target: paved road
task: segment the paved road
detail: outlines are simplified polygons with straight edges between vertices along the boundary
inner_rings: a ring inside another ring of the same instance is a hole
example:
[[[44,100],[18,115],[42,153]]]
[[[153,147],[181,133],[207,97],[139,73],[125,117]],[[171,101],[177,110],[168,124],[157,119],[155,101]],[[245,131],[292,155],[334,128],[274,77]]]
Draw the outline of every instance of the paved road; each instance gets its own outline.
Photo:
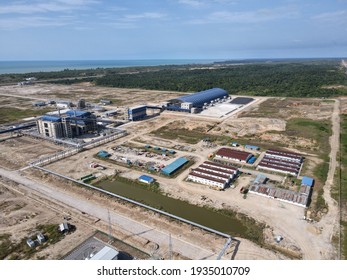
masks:
[[[70,195],[51,186],[42,184],[20,175],[17,171],[10,171],[0,168],[0,175],[25,186],[29,189],[38,192],[41,196],[50,198],[58,201],[68,206],[95,217],[108,223],[108,209],[95,204],[89,201]],[[121,215],[121,214],[110,211],[110,216],[113,226],[117,226],[130,232],[135,235],[141,236],[164,247],[167,247],[169,242],[169,238],[168,234],[156,229],[143,224]],[[216,259],[217,255],[212,251],[179,239],[178,237],[172,236],[172,245],[173,251],[177,252],[191,259]]]

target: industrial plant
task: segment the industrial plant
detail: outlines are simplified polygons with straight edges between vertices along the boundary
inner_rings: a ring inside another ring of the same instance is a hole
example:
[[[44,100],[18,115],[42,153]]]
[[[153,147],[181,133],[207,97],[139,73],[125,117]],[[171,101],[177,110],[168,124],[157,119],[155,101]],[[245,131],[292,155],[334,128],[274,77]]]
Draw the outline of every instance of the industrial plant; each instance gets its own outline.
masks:
[[[20,159],[16,156],[14,164],[7,158],[14,170],[31,170],[51,176],[67,193],[72,187],[83,186],[83,191],[77,189],[72,196],[80,195],[89,205],[79,209],[77,217],[106,234],[109,243],[98,243],[93,239],[79,244],[77,248],[66,252],[65,259],[114,260],[123,258],[123,241],[111,247],[114,236],[119,236],[139,249],[136,256],[148,258],[158,255],[176,259],[193,258],[229,259],[234,247],[230,246],[232,227],[229,222],[204,224],[203,213],[198,219],[182,206],[177,206],[180,198],[199,213],[213,207],[229,210],[244,210],[247,217],[256,212],[277,211],[288,216],[311,207],[313,194],[316,195],[316,182],[311,167],[310,154],[288,140],[280,145],[275,141],[268,140],[276,133],[281,134],[285,129],[286,121],[266,116],[258,117],[263,101],[262,97],[232,96],[223,88],[212,88],[181,96],[177,93],[159,92],[155,98],[149,99],[149,92],[144,92],[142,97],[137,99],[133,89],[128,91],[132,98],[122,92],[117,95],[103,93],[88,100],[88,95],[79,94],[73,101],[65,99],[64,95],[33,99],[28,106],[41,114],[27,119],[21,123],[4,127],[1,133],[9,136],[1,144],[11,143],[4,147],[14,155],[16,147],[20,147]],[[175,231],[174,258],[169,253],[171,244],[164,244],[163,240],[169,240],[170,233]],[[25,138],[30,144],[27,159],[21,145],[15,142]],[[204,250],[197,250],[202,242],[212,247],[214,253],[207,255]],[[100,203],[100,216],[94,217],[90,212],[94,203]],[[185,236],[189,249],[182,248],[177,245],[181,239],[181,234]],[[136,210],[130,220],[123,221],[125,215]],[[163,197],[176,200],[164,206]],[[147,219],[151,229],[144,227],[143,219]],[[192,241],[188,237],[204,232]],[[59,226],[62,232],[67,230],[64,223]],[[219,248],[209,242],[218,240]],[[36,242],[28,240],[27,245],[31,247]],[[209,221],[224,219],[223,215]],[[146,214],[156,212],[149,218]],[[16,164],[21,161],[26,163],[21,165]],[[174,220],[179,223],[167,223]]]
[[[37,127],[40,134],[48,137],[57,138],[72,138],[80,136],[85,134],[92,133],[96,133],[98,130],[96,116],[91,113],[86,111],[74,110],[69,110],[65,113],[56,115],[45,115],[37,120]]]

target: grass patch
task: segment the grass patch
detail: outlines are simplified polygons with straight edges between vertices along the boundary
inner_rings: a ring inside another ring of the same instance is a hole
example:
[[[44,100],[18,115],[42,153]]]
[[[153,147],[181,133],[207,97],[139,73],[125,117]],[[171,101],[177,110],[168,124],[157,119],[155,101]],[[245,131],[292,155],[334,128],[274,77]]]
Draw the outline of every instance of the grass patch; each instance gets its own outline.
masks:
[[[127,178],[117,175],[113,175],[105,177],[99,181],[98,180],[98,184],[104,181],[109,181],[114,182],[112,181],[122,182],[128,184],[144,189],[149,190],[156,193],[162,193],[160,189],[160,186],[158,182],[154,182],[150,184],[148,184],[138,181],[140,180],[135,180]]]
[[[347,164],[347,114],[345,114],[341,116],[341,135],[340,139],[341,141],[340,145],[341,145],[340,163],[341,181],[340,183],[341,187],[341,198],[344,206],[347,201],[347,176],[346,172]]]
[[[264,117],[279,118],[283,117],[281,113],[280,114],[280,109],[288,109],[287,106],[288,106],[290,102],[288,99],[270,98],[261,103],[261,104],[258,108],[258,109],[254,111],[250,111],[242,112],[239,117],[245,117],[260,118]]]
[[[322,190],[321,188],[317,193],[317,198],[315,203],[314,210],[318,212],[319,211],[326,211],[328,208],[328,206],[325,201],[323,196],[324,192],[323,188]]]
[[[326,154],[326,151],[330,151],[329,141],[329,137],[332,133],[331,128],[331,124],[330,120],[323,120],[317,121],[308,119],[298,118],[287,120],[286,131],[283,133],[290,136],[300,137],[313,140],[317,143],[316,151],[322,154]]]
[[[211,211],[215,211],[220,214],[230,217],[237,217],[247,229],[245,233],[246,234],[248,239],[260,245],[264,244],[264,237],[263,232],[265,228],[266,225],[264,223],[260,223],[253,219],[248,216],[241,213],[238,213],[228,209],[218,209],[210,208]]]
[[[347,207],[347,176],[346,172],[347,164],[347,114],[341,115],[340,145],[340,149],[339,160],[340,165],[335,175],[334,181],[336,186],[332,191],[332,195],[340,204],[340,208],[342,220],[340,221],[341,239],[342,237],[341,244],[342,248],[341,249],[341,259],[347,259],[347,221],[343,219],[346,217]]]
[[[162,138],[172,140],[174,139],[182,141],[189,144],[196,144],[202,140],[208,138],[210,142],[214,142],[218,144],[225,145],[229,144],[234,139],[229,136],[224,135],[220,135],[220,136],[207,133],[213,128],[213,126],[201,127],[194,128],[192,129],[184,128],[185,123],[182,123],[181,127],[184,127],[180,129],[178,123],[172,123],[162,127],[156,130],[151,132],[152,135]]]
[[[19,120],[25,118],[30,117],[34,117],[39,116],[46,113],[50,111],[51,110],[47,108],[34,110],[35,109],[21,109],[9,107],[2,107],[0,110],[0,124],[2,124]]]
[[[10,253],[12,252],[14,245],[11,241],[10,239],[11,235],[9,234],[3,234],[1,235],[0,236],[0,259],[2,260],[6,258],[9,254]]]
[[[192,144],[196,144],[204,138],[208,136],[205,132],[200,130],[201,129],[193,129],[191,130],[183,128],[173,128],[168,125],[169,126],[164,126],[150,133],[152,134],[158,137],[159,137],[172,140],[173,139],[178,139],[185,142],[185,143]]]
[[[48,224],[46,225],[38,225],[35,230],[35,234],[29,235],[21,240],[19,243],[12,242],[10,238],[11,236],[7,234],[0,235],[0,259],[8,259],[17,260],[28,259],[32,259],[34,254],[47,247],[52,244],[56,243],[63,239],[66,236],[58,231],[58,224]],[[26,241],[30,238],[35,241],[37,232],[39,232],[43,233],[47,241],[42,244],[37,244],[36,248],[31,248],[27,245]]]
[[[346,260],[347,258],[347,222],[345,221],[341,221],[342,233],[342,239],[343,237],[342,244],[342,252],[341,259],[342,259]]]
[[[335,103],[335,100],[331,99],[324,99],[320,102],[327,103],[331,104],[329,103]]]
[[[328,161],[324,161],[316,166],[313,172],[314,176],[317,182],[318,181],[321,185],[325,185],[324,184],[327,178],[327,174],[329,169],[329,163]]]

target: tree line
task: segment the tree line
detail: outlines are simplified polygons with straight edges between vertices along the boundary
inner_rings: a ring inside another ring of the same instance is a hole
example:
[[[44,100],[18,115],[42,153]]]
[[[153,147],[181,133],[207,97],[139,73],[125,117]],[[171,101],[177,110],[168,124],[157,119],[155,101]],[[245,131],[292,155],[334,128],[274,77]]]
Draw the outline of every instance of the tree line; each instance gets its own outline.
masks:
[[[304,97],[327,97],[347,94],[347,77],[342,68],[336,63],[335,65],[327,64],[285,63],[279,64],[255,64],[228,66],[214,69],[202,69],[188,70],[164,69],[159,71],[151,72],[143,72],[135,74],[108,74],[95,80],[96,85],[129,88],[139,88],[157,90],[163,90],[187,92],[192,92],[199,91],[215,87],[219,87],[226,90],[231,94],[261,96],[281,96]],[[336,87],[338,85],[344,85],[346,88]]]

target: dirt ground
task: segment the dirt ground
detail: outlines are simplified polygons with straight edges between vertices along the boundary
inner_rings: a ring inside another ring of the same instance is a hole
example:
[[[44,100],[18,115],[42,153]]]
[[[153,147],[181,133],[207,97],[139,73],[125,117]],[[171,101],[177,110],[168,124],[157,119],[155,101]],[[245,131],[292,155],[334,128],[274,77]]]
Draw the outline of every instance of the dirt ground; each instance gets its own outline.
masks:
[[[12,170],[22,168],[29,164],[33,160],[50,155],[63,150],[63,147],[52,143],[47,141],[44,142],[40,140],[28,137],[16,137],[15,134],[12,138],[10,134],[7,134],[7,140],[0,143],[0,166],[4,168]]]
[[[124,177],[136,178],[144,173],[95,159],[94,156],[100,149],[112,151],[112,147],[121,144],[134,143],[139,145],[148,144],[171,148],[181,145],[182,149],[177,149],[177,156],[193,156],[197,159],[192,169],[205,161],[210,153],[215,151],[218,147],[206,147],[200,142],[196,144],[189,144],[177,139],[165,139],[150,133],[164,126],[171,125],[172,129],[196,130],[205,133],[235,137],[254,137],[270,143],[277,142],[286,147],[294,140],[280,133],[286,129],[287,121],[291,118],[307,118],[315,120],[326,120],[332,117],[334,103],[329,100],[315,99],[264,98],[238,113],[221,120],[189,117],[185,114],[164,113],[158,117],[139,122],[128,123],[122,127],[130,134],[113,142],[78,154],[47,166],[49,169],[76,179],[93,172],[89,166],[90,162],[99,162],[108,169],[95,171],[99,176],[112,175],[116,171],[120,171]],[[288,253],[296,258],[311,259],[334,259],[334,254],[330,240],[322,230],[324,223],[314,224],[301,220],[305,213],[305,209],[270,199],[249,194],[245,200],[239,193],[240,187],[249,183],[252,178],[241,177],[234,190],[230,188],[223,192],[216,191],[202,185],[185,182],[189,169],[174,179],[164,178],[154,175],[164,192],[175,198],[183,199],[195,204],[231,209],[247,215],[269,226],[264,233],[268,245],[277,248],[279,252]],[[157,103],[181,94],[168,92],[95,87],[87,83],[72,86],[52,85],[36,85],[24,87],[12,86],[0,88],[0,95],[6,96],[6,103],[17,102],[32,106],[26,100],[46,100],[54,98],[76,101],[80,98],[97,103],[100,98],[114,100],[114,106],[128,106],[146,103]],[[60,150],[51,143],[38,143],[25,137],[21,137],[0,142],[0,166],[11,170],[25,167],[30,160]],[[280,254],[270,254],[249,241],[244,241],[237,258],[250,259],[285,258]],[[157,219],[154,214],[149,221],[153,226],[164,227],[172,226],[172,232],[182,231],[182,225],[173,224]],[[300,147],[314,147],[315,143],[309,139],[296,137],[293,151],[301,152]],[[306,170],[309,174],[320,161],[312,154],[306,160]],[[28,206],[18,201],[18,209],[5,203],[3,207],[11,216]],[[142,217],[138,211],[122,205],[122,211],[133,218]],[[201,235],[193,236],[188,235],[184,237],[194,242],[200,242]],[[91,196],[83,191],[82,196],[89,200],[94,199],[96,204],[100,198]],[[285,239],[277,244],[273,238],[280,235]],[[342,111],[347,113],[347,102],[342,102]],[[208,201],[203,201],[201,197],[209,197]],[[218,246],[222,246],[222,241],[218,241]],[[48,183],[54,183],[47,177]]]
[[[26,192],[26,190],[11,181],[1,178],[0,183],[0,234],[10,234],[10,240],[14,243],[19,243],[23,238],[27,239],[30,236],[39,232],[35,229],[38,225],[59,224],[64,221],[64,217],[67,213],[57,206],[42,200],[42,198]],[[73,233],[66,235],[64,239],[55,244],[41,250],[37,250],[31,259],[59,259],[62,257],[78,244],[88,237],[93,234],[94,230],[82,223],[77,219],[73,219],[68,222],[74,225],[76,229]]]
[[[98,103],[102,99],[109,99],[113,101],[112,105],[119,106],[128,106],[151,103],[160,103],[164,100],[173,98],[182,95],[182,93],[176,92],[153,91],[138,89],[130,89],[112,88],[98,87],[94,86],[90,83],[80,83],[82,84],[68,85],[40,84],[25,86],[4,86],[0,87],[0,94],[8,106],[9,105],[17,104],[20,106],[26,105],[24,106],[32,107],[32,101],[43,100],[41,101],[46,101],[54,99],[59,100],[69,100],[76,103],[79,99],[84,99],[88,102],[93,103]],[[5,106],[5,103],[0,104]]]

